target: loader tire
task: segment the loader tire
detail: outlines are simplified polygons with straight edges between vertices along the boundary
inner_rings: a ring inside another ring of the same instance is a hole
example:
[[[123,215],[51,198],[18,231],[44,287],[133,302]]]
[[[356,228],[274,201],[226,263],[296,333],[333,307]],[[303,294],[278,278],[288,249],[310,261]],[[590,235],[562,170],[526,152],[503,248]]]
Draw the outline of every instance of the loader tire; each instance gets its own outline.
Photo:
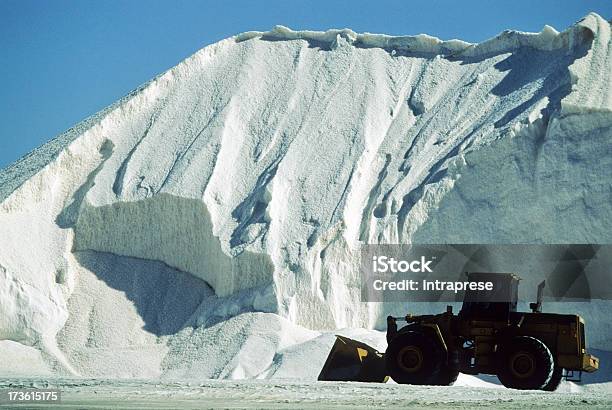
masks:
[[[559,367],[555,367],[555,368],[552,375],[550,380],[542,389],[542,390],[547,391],[555,391],[559,386],[562,380],[563,372],[563,368]]]
[[[456,381],[460,372],[457,369],[459,365],[459,355],[456,350],[448,351],[448,364],[443,364],[441,368],[440,372],[434,383],[435,385],[448,386],[453,385]]]
[[[536,338],[525,336],[519,336],[512,339],[501,347],[498,358],[498,378],[505,387],[524,390],[532,390],[543,389],[550,381],[552,377],[554,369],[554,360],[550,351],[545,344]]]
[[[387,372],[394,381],[400,384],[427,385],[431,385],[436,384],[442,368],[443,360],[443,351],[438,342],[425,334],[417,331],[409,331],[399,334],[393,338],[389,344],[385,356],[385,361]]]
[[[450,367],[446,366],[442,366],[437,378],[435,379],[433,384],[443,386],[449,386],[453,385],[456,381],[459,375],[459,371],[455,369],[451,369]]]

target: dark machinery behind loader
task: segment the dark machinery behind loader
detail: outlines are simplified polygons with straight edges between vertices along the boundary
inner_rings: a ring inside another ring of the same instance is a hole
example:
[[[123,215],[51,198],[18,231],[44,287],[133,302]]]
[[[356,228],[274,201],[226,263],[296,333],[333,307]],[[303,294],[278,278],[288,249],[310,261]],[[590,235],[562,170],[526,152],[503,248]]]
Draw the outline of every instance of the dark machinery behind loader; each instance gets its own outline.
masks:
[[[553,392],[564,377],[580,377],[582,371],[593,372],[599,368],[599,360],[586,352],[584,321],[580,316],[548,313],[542,313],[542,296],[544,282],[538,287],[538,302],[530,304],[531,312],[517,312],[518,287],[519,277],[513,274],[472,273],[467,275],[469,281],[493,280],[508,292],[506,302],[484,302],[478,291],[466,291],[462,308],[457,315],[453,314],[451,305],[444,314],[424,315],[387,318],[387,349],[384,355],[362,343],[339,336],[319,376],[319,380],[330,380],[384,382],[388,375],[399,384],[432,385],[452,385],[460,372],[474,375],[480,373],[496,375],[504,386],[517,389],[539,389]],[[406,325],[398,329],[398,321],[405,321]]]

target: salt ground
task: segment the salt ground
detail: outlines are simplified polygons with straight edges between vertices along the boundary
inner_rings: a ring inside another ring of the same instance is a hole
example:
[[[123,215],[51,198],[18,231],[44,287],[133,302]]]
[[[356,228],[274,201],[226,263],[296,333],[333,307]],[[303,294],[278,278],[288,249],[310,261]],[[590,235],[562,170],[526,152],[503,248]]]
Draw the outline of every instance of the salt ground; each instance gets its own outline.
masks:
[[[349,408],[362,409],[385,408],[420,409],[461,409],[486,408],[503,409],[532,408],[557,409],[561,408],[592,409],[609,409],[612,405],[612,392],[600,390],[595,384],[587,389],[579,389],[552,393],[536,391],[519,391],[502,388],[472,387],[407,386],[409,385],[335,382],[321,382],[317,383],[289,380],[268,381],[264,380],[245,380],[241,381],[221,380],[191,381],[111,380],[76,379],[47,380],[41,379],[22,379],[9,381],[0,379],[0,390],[8,388],[59,388],[62,392],[62,408],[179,408],[202,409],[208,408],[273,409],[324,409]],[[50,406],[36,406],[28,405],[28,408],[45,408]]]

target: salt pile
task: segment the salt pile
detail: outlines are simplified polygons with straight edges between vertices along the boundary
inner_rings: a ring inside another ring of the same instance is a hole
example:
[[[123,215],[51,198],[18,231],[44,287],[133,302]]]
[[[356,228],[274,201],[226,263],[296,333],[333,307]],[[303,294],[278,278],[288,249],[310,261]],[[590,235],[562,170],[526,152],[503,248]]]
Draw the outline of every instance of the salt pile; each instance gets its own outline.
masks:
[[[269,32],[247,32],[209,46],[0,172],[0,370],[5,374],[25,373],[100,377],[239,378],[315,378],[333,341],[333,329],[346,328],[345,334],[384,348],[384,334],[358,328],[381,328],[386,313],[403,314],[409,307],[360,303],[357,251],[361,243],[610,243],[612,239],[612,46],[609,22],[592,13],[562,33],[547,26],[539,33],[505,32],[479,45],[427,36],[393,37],[342,30],[296,32],[280,26]],[[546,308],[579,312],[587,319],[590,347],[609,349],[612,334],[604,319],[612,304],[600,301]],[[414,306],[411,311],[438,309],[430,306]]]

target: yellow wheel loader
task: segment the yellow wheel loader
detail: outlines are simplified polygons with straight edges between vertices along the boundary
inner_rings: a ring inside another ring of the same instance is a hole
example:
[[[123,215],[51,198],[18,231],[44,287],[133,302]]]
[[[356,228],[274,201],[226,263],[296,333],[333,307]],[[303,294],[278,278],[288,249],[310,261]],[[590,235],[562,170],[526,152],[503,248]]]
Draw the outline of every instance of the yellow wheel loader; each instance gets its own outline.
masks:
[[[508,291],[508,302],[483,302],[482,291],[466,290],[462,308],[456,316],[449,305],[444,313],[432,315],[410,315],[387,318],[387,351],[383,354],[364,344],[342,337],[338,338],[319,376],[319,380],[334,380],[384,382],[388,375],[399,384],[432,385],[452,385],[460,372],[475,375],[480,373],[496,375],[504,386],[517,389],[537,389],[554,392],[564,377],[579,382],[582,372],[595,372],[599,366],[599,359],[586,352],[584,321],[579,315],[542,313],[542,297],[544,282],[538,287],[538,301],[530,304],[531,312],[517,312],[517,306],[519,277],[513,274],[489,273],[470,273],[467,281],[493,280]],[[406,325],[398,329],[399,321],[405,321]]]

